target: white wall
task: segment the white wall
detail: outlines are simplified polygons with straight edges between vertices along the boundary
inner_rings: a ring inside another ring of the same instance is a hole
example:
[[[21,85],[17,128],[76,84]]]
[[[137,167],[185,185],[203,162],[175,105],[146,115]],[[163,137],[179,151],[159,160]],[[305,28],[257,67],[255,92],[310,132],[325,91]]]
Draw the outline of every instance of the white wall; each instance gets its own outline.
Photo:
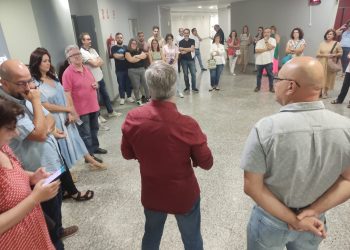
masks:
[[[166,34],[171,33],[171,18],[170,9],[168,8],[160,7],[160,26],[161,32],[163,36],[164,38]]]
[[[29,58],[31,51],[40,46],[40,41],[36,24],[33,13],[32,6],[30,0],[0,0],[0,21],[3,31],[6,42],[9,52],[11,58],[15,58],[20,60],[25,63],[29,63]]]
[[[219,8],[218,11],[218,17],[219,23],[218,23],[223,31],[225,35],[225,38],[226,40],[231,30],[231,8],[229,7],[225,7],[223,8]]]
[[[46,1],[38,0],[32,0],[32,5],[34,16],[36,23],[40,40],[41,46],[45,48],[50,52],[52,59],[52,64],[56,67],[65,60],[64,50],[67,45],[75,43],[75,37],[72,24],[71,17],[68,0],[44,0]]]
[[[304,37],[307,43],[305,51],[305,55],[314,56],[326,30],[332,27],[334,23],[338,5],[336,0],[331,0],[323,1],[320,5],[311,7],[312,11],[312,25],[309,27],[309,10],[308,1],[304,0],[263,0],[245,0],[247,1],[232,3],[231,6],[231,28],[240,32],[243,25],[247,24],[249,26],[251,34],[255,35],[258,26],[263,26],[265,27],[273,25],[277,26],[278,32],[282,38],[281,42],[280,57],[284,56],[285,45],[290,35],[291,30],[295,27],[301,27],[305,33]],[[253,62],[253,49],[251,45],[250,53],[251,53],[250,61]]]

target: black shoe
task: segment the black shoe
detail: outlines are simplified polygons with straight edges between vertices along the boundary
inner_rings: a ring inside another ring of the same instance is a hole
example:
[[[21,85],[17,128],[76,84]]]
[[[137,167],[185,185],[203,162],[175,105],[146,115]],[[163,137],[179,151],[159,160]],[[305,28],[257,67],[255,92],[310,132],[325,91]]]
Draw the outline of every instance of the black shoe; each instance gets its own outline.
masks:
[[[184,92],[189,91],[189,88],[186,87],[183,91]]]
[[[270,88],[269,90],[271,93],[275,93],[275,92],[274,88]]]
[[[103,163],[103,160],[99,158],[95,157],[97,156],[91,155],[95,161],[100,162],[98,163]],[[87,159],[86,161],[85,159],[85,163],[88,163]]]
[[[207,69],[203,68],[202,67],[201,71],[207,71]]]
[[[199,90],[196,88],[192,89],[193,92],[197,92],[198,94]]]
[[[109,152],[107,150],[100,148],[99,148],[93,153],[98,154],[106,154]]]
[[[144,96],[141,97],[141,102],[143,103],[147,103],[147,98]]]
[[[254,90],[254,92],[259,92],[260,90],[259,86],[258,88],[257,86]]]

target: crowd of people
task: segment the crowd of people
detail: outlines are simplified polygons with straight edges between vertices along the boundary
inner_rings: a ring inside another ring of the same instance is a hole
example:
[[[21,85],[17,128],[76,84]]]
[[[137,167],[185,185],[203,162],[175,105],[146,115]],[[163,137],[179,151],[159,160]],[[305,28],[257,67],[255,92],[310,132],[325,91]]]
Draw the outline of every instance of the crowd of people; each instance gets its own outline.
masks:
[[[331,104],[338,104],[343,102],[350,86],[350,21],[337,30],[327,30],[317,52],[316,58],[302,56],[306,45],[302,28],[294,28],[286,45],[281,70],[279,59],[280,37],[275,26],[265,28],[259,27],[256,36],[250,35],[248,26],[243,26],[241,34],[232,29],[227,41],[219,25],[214,26],[216,33],[210,48],[210,91],[219,91],[220,76],[225,66],[227,53],[230,73],[234,76],[236,63],[241,64],[241,72],[247,71],[250,44],[254,46],[257,85],[254,91],[260,91],[264,69],[269,79],[269,91],[275,93],[278,102],[283,106],[280,113],[260,120],[252,129],[243,152],[241,166],[244,171],[244,190],[256,203],[249,222],[247,236],[249,250],[270,249],[317,249],[322,239],[327,237],[324,212],[349,199],[350,191],[349,119],[326,110],[319,97],[327,98],[329,90],[333,89],[337,71],[346,72],[341,93]],[[104,81],[101,66],[105,63],[92,46],[90,34],[84,32],[80,36],[81,47],[69,44],[65,49],[66,62],[57,73],[52,65],[50,52],[44,48],[37,48],[29,55],[29,66],[15,59],[6,60],[0,67],[0,194],[0,249],[64,249],[63,239],[76,233],[79,227],[75,225],[66,227],[62,226],[62,199],[70,199],[81,202],[93,199],[94,190],[79,191],[70,170],[80,160],[85,160],[92,170],[105,170],[109,168],[97,154],[109,154],[99,143],[98,132],[106,120],[100,113],[100,103],[106,107],[108,119],[122,116],[113,106]],[[202,72],[207,71],[202,61],[200,48],[201,38],[196,29],[180,28],[178,37],[168,33],[163,39],[158,26],[154,26],[152,36],[146,40],[144,32],[140,32],[125,45],[122,33],[118,32],[110,52],[114,62],[120,97],[119,104],[135,103],[139,106],[128,113],[122,126],[121,152],[124,159],[135,159],[139,161],[142,184],[141,200],[146,218],[142,249],[158,249],[167,215],[175,214],[185,249],[203,249],[203,240],[201,234],[200,189],[192,167],[198,167],[208,170],[213,166],[213,156],[207,144],[207,138],[194,118],[180,114],[176,106],[176,95],[183,99],[186,92],[199,93],[196,81],[196,59]],[[182,68],[186,88],[181,89],[179,77]],[[342,68],[335,70],[341,59]],[[336,40],[341,35],[341,43]]]

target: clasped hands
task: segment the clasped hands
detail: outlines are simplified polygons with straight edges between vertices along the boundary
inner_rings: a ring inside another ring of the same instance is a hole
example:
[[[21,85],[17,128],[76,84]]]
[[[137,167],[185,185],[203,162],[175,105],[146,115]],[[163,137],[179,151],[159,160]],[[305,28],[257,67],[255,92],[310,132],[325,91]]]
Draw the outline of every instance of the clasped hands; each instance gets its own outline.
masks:
[[[318,220],[318,215],[315,210],[312,209],[312,208],[308,208],[304,210],[298,215],[297,214],[295,221],[291,224],[288,225],[290,230],[301,231],[307,231],[312,233],[322,238],[326,238],[327,234],[325,226],[325,223],[319,219]]]

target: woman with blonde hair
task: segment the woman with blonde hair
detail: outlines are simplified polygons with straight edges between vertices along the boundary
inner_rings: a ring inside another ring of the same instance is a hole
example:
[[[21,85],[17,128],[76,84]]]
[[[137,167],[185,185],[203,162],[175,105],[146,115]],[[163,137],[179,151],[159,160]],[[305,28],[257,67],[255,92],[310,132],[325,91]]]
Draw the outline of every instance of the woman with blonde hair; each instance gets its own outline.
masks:
[[[247,25],[244,25],[242,29],[242,33],[240,36],[240,51],[241,53],[239,57],[239,63],[242,65],[241,72],[245,73],[249,58],[249,46],[250,46],[252,42],[252,38],[249,32],[249,29]]]

